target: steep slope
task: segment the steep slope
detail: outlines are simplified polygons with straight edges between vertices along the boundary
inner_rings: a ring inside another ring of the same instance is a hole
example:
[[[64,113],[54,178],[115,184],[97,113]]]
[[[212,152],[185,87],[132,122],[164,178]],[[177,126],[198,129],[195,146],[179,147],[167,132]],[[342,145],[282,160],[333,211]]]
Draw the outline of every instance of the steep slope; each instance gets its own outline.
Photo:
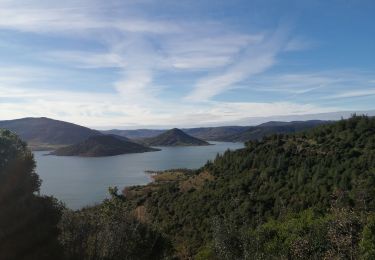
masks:
[[[25,118],[13,120],[0,121],[0,128],[4,128],[16,133],[33,148],[44,146],[44,147],[60,145],[68,145],[83,141],[84,140],[91,136],[100,135],[100,132],[85,127],[70,123],[42,117],[43,118]]]
[[[254,127],[250,127],[246,130],[242,132],[231,135],[225,136],[219,139],[220,141],[241,142],[245,142],[251,140],[259,140],[266,136],[274,134],[282,134],[293,133],[302,131],[310,129],[320,125],[327,124],[331,123],[331,121],[312,120],[308,121],[301,121],[283,122],[271,121]]]
[[[260,141],[251,141],[247,143],[246,148],[235,151],[229,151],[195,172],[187,172],[184,177],[181,171],[176,172],[176,178],[168,171],[168,182],[153,183],[143,187],[128,188],[123,192],[130,206],[135,209],[143,207],[148,222],[156,226],[175,242],[175,248],[183,248],[191,251],[193,255],[203,248],[212,244],[215,238],[212,232],[221,224],[214,224],[221,220],[227,224],[245,231],[252,230],[261,224],[266,222],[309,209],[325,214],[330,211],[332,205],[352,208],[364,212],[375,212],[375,118],[357,116],[350,119],[317,127],[306,132],[287,135],[273,135]]]
[[[117,137],[113,135],[99,135],[90,137],[86,140],[80,143],[58,149],[50,154],[52,155],[65,156],[99,157],[106,156],[111,156],[123,154],[134,153],[140,153],[153,151],[157,151],[158,149],[148,147],[135,143],[129,141],[123,137]]]
[[[185,133],[182,130],[175,128],[161,134],[157,136],[152,138],[148,138],[143,140],[144,143],[150,146],[199,146],[208,145],[210,144],[206,142],[197,138],[191,136]]]

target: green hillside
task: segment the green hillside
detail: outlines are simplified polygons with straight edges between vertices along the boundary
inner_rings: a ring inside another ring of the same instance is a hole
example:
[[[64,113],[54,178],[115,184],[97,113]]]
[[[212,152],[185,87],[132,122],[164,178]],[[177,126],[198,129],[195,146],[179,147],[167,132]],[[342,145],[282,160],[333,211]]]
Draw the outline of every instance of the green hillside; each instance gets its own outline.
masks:
[[[136,187],[123,191],[127,200],[134,209],[145,207],[144,219],[167,234],[174,242],[179,255],[184,254],[194,255],[205,250],[215,244],[215,228],[230,226],[234,233],[243,235],[257,232],[262,225],[271,225],[269,221],[292,221],[296,218],[309,218],[313,221],[322,221],[342,212],[348,214],[355,209],[358,222],[362,213],[375,211],[375,118],[355,117],[329,125],[321,126],[307,132],[290,135],[275,135],[265,138],[261,141],[251,141],[246,144],[246,148],[236,151],[229,151],[208,163],[200,171],[184,173],[176,172],[176,177],[169,171],[167,181],[157,182],[144,187]],[[297,236],[284,239],[291,239],[280,254],[287,258],[292,246],[293,239],[301,238]],[[332,248],[317,247],[313,253],[321,257]],[[264,249],[264,253],[274,257],[278,250]],[[244,254],[242,245],[238,244],[237,253]],[[240,243],[240,237],[236,235],[233,243]],[[306,210],[310,210],[308,217],[304,215]],[[341,208],[332,210],[333,206]]]

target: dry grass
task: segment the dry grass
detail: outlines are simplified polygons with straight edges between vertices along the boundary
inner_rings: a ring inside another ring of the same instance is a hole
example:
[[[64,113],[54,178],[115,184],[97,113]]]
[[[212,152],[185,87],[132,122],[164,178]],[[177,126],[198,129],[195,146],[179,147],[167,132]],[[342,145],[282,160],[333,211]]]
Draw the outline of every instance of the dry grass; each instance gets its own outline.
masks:
[[[183,180],[187,178],[186,174],[182,172],[173,171],[167,171],[162,173],[154,175],[152,177],[155,182],[159,183],[164,182],[162,183],[168,182],[179,181]]]
[[[139,221],[142,223],[147,223],[148,221],[147,211],[145,206],[143,205],[136,207],[133,212],[134,217]]]

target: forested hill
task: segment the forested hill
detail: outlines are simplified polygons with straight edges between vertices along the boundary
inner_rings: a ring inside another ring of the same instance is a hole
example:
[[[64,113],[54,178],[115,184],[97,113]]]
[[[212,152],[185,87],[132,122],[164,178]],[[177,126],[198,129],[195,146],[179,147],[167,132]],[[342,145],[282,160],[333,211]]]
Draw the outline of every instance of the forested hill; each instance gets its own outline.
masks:
[[[268,136],[275,134],[283,134],[294,133],[303,131],[322,125],[331,123],[333,121],[313,120],[306,121],[296,121],[286,122],[276,121],[272,121],[255,126],[249,127],[240,132],[220,137],[220,141],[241,142],[245,142],[251,140],[261,140],[263,137]]]
[[[271,258],[286,258],[300,254],[307,258],[332,256],[347,258],[351,254],[359,254],[360,248],[359,237],[366,222],[367,214],[373,214],[375,206],[375,119],[364,116],[354,116],[353,118],[328,125],[321,126],[303,133],[287,135],[274,135],[259,141],[249,141],[244,149],[226,152],[196,172],[168,172],[156,177],[156,182],[147,186],[127,189],[123,192],[128,202],[135,209],[145,209],[142,218],[167,234],[174,242],[178,254],[203,255],[217,254],[232,255],[228,259],[234,259],[239,256],[260,254],[258,259]],[[346,234],[350,231],[331,230],[335,220],[346,221],[343,226],[354,233]],[[337,240],[342,239],[342,251],[336,251]],[[336,239],[332,238],[335,234],[329,232],[338,232]],[[352,247],[348,246],[345,241],[350,241]],[[256,241],[255,236],[262,239]],[[350,240],[345,240],[350,235]]]

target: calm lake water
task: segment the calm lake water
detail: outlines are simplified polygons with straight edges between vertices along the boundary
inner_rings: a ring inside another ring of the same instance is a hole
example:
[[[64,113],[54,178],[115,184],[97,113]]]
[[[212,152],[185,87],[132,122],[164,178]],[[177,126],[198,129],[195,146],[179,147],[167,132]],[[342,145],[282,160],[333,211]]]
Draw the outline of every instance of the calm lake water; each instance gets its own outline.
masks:
[[[186,147],[161,147],[162,151],[134,154],[130,154],[108,157],[93,158],[73,157],[45,156],[46,152],[34,152],[37,163],[37,172],[42,180],[41,193],[54,196],[65,203],[69,207],[73,209],[77,209],[81,207],[98,203],[108,196],[107,192],[108,186],[116,186],[121,189],[127,186],[148,184],[151,180],[149,176],[144,172],[148,170],[164,170],[174,168],[188,168],[193,169],[201,167],[209,160],[214,159],[217,153],[222,153],[228,149],[235,150],[243,147],[243,143],[214,142],[210,142],[215,145],[208,146]]]

